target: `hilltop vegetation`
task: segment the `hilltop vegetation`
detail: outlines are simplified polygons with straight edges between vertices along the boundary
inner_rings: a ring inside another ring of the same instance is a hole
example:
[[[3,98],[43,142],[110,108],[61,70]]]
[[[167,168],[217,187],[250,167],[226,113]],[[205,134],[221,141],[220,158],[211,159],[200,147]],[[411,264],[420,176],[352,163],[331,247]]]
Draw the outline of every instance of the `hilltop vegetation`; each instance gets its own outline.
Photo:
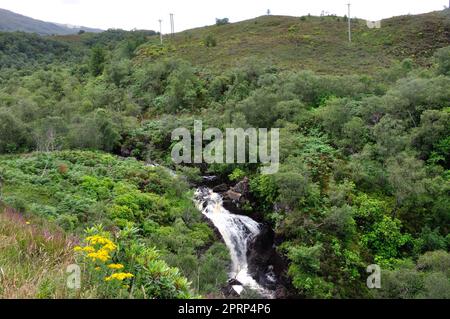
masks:
[[[27,55],[34,46],[0,47],[0,53],[11,62],[2,68],[0,84],[0,200],[6,206],[49,223],[80,240],[79,254],[67,254],[67,261],[76,258],[97,276],[89,276],[93,295],[103,297],[170,298],[177,297],[220,296],[219,290],[226,280],[229,254],[192,204],[191,183],[199,180],[199,173],[213,174],[230,183],[249,177],[251,204],[244,208],[249,215],[256,212],[275,229],[277,250],[287,261],[286,275],[293,285],[289,295],[306,298],[449,298],[450,288],[448,266],[450,243],[450,176],[449,171],[450,133],[450,43],[447,36],[448,11],[425,15],[390,19],[381,30],[364,29],[360,21],[355,22],[355,42],[350,48],[336,26],[345,23],[336,17],[316,18],[265,17],[236,24],[226,24],[178,34],[164,46],[158,46],[152,33],[111,31],[101,34],[51,38],[32,37],[30,41],[46,41],[74,49],[70,55],[53,55],[52,49],[33,55],[34,63],[14,63],[15,56]],[[179,127],[193,128],[194,119],[203,121],[204,128],[281,128],[279,173],[261,176],[258,165],[174,165],[170,158],[172,130]],[[383,272],[383,289],[376,291],[366,289],[367,265],[379,264]],[[123,285],[110,286],[103,283],[111,276],[110,261],[121,265]],[[145,162],[156,162],[179,172],[175,178],[164,168],[146,166]],[[12,245],[5,264],[18,263],[13,255],[22,248]],[[86,236],[97,236],[114,250],[94,245]],[[434,40],[405,39],[422,30]],[[218,41],[207,46],[202,41],[209,34]],[[48,296],[60,296],[57,288],[48,289]],[[19,39],[29,42],[24,34],[14,34]],[[347,48],[348,54],[340,54],[340,48]],[[55,267],[67,264],[64,258]]]
[[[344,17],[328,16],[322,17],[306,16],[302,17],[266,16],[237,23],[211,26],[182,32],[167,40],[170,50],[165,56],[182,58],[196,65],[219,71],[244,64],[249,59],[258,59],[269,65],[273,65],[283,69],[306,69],[325,74],[344,74],[371,73],[379,69],[390,66],[396,61],[411,58],[423,65],[428,63],[428,59],[437,48],[447,46],[450,35],[450,14],[448,10],[420,15],[398,17],[382,20],[382,29],[369,29],[364,20],[355,19],[352,23],[353,43],[349,44],[347,39],[347,21]],[[149,57],[150,61],[154,60],[153,50],[149,51],[144,47],[139,54],[142,59]],[[205,41],[209,36],[216,42],[215,46],[205,46]]]

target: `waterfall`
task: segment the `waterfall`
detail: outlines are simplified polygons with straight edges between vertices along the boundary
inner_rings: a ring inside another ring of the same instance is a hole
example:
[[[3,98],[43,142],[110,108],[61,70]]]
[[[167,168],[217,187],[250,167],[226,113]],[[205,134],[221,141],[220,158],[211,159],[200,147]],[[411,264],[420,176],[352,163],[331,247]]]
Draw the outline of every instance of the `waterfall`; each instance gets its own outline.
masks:
[[[218,194],[207,188],[198,188],[195,194],[195,201],[199,210],[212,222],[221,234],[230,253],[232,263],[232,267],[229,277],[235,279],[243,285],[241,286],[236,285],[232,288],[240,295],[244,288],[248,288],[256,291],[263,296],[268,298],[272,298],[272,293],[260,285],[249,273],[247,257],[248,243],[260,233],[260,225],[252,219],[246,216],[232,214],[223,207],[222,197]]]

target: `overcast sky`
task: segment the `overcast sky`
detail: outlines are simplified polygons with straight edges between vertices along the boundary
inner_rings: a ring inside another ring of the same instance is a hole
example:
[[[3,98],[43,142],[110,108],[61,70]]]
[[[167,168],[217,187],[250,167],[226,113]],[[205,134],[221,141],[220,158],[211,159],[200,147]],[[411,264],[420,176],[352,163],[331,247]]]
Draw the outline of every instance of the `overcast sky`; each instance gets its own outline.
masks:
[[[378,20],[397,15],[423,13],[442,9],[449,4],[449,0],[314,0],[310,1],[302,0],[164,0],[158,1],[154,0],[0,0],[0,8],[6,9],[41,20],[53,22],[101,28],[101,29],[118,28],[129,30],[134,28],[159,30],[158,18],[163,20],[163,33],[170,31],[169,13],[175,13],[175,27],[177,31],[214,24],[216,18],[228,17],[233,22],[256,17],[265,14],[269,8],[273,15],[288,15],[299,16],[308,14],[319,15],[323,11],[344,16],[347,11],[346,3],[352,2],[352,16],[370,20]]]

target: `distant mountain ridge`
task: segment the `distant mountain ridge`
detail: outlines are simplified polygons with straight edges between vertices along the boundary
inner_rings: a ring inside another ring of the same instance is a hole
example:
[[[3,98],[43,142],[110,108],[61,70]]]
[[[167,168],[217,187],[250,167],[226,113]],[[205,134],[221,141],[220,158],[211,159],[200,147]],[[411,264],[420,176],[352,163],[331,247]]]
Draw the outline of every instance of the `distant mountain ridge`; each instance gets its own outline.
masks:
[[[103,30],[81,26],[74,26],[66,24],[61,24],[42,21],[18,14],[8,10],[0,9],[0,31],[6,32],[23,31],[21,32],[36,33],[42,35],[66,35],[75,34],[82,30],[89,32],[98,33],[103,31]]]

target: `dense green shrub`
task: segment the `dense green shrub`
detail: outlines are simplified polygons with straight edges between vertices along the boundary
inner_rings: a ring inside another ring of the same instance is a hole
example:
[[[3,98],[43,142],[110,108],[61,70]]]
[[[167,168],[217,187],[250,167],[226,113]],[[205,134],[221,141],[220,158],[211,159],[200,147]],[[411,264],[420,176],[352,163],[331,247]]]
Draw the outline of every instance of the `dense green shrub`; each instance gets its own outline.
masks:
[[[229,24],[229,19],[227,18],[216,18],[216,25],[221,26],[219,25],[224,25]]]
[[[205,46],[208,47],[216,47],[217,45],[217,41],[215,37],[211,34],[209,34],[205,37],[204,42]]]
[[[437,65],[438,69],[438,73],[444,75],[450,75],[450,46],[448,47],[442,48],[436,51],[435,55],[434,55]]]
[[[14,153],[28,150],[31,145],[30,141],[30,137],[27,129],[24,123],[18,119],[13,115],[5,109],[0,109],[0,153]]]

